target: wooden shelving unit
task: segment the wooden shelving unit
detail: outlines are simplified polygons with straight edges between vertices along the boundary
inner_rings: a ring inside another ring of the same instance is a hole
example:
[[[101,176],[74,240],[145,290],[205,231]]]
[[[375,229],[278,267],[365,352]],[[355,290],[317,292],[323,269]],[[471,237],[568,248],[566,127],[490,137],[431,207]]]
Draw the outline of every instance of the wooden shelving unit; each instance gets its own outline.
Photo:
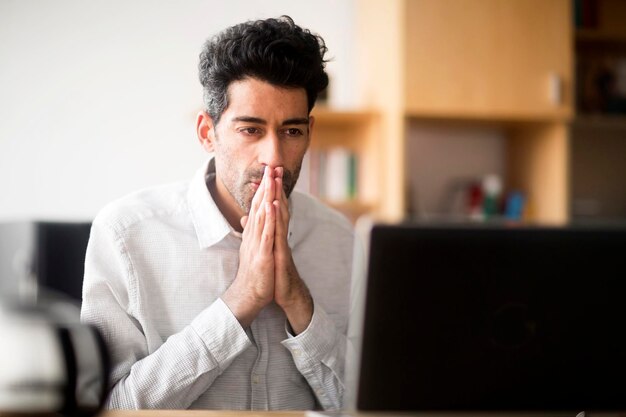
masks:
[[[516,189],[526,193],[530,207],[528,220],[534,223],[562,224],[577,217],[576,208],[593,209],[593,194],[588,198],[580,195],[596,188],[601,205],[604,198],[609,215],[619,214],[623,198],[606,197],[626,194],[626,172],[617,168],[607,169],[604,163],[626,157],[626,141],[622,141],[626,127],[626,117],[582,109],[581,103],[581,62],[608,54],[626,54],[626,2],[619,0],[597,0],[597,25],[591,28],[574,28],[574,2],[570,0],[535,0],[502,2],[497,0],[360,0],[357,7],[357,62],[355,74],[359,81],[360,107],[368,111],[347,112],[321,108],[313,112],[317,118],[313,146],[321,149],[338,145],[345,146],[360,154],[359,193],[357,200],[338,204],[339,209],[349,214],[368,212],[386,220],[404,220],[412,208],[408,196],[413,189],[408,173],[415,162],[408,150],[417,133],[412,131],[416,125],[455,127],[469,130],[493,129],[502,135],[505,190]],[[582,154],[593,155],[594,161],[586,161]],[[448,163],[444,157],[439,164]]]
[[[312,150],[324,151],[337,147],[348,149],[356,155],[358,163],[357,180],[357,192],[355,197],[341,201],[326,201],[323,196],[318,196],[328,205],[335,208],[345,214],[354,223],[360,215],[378,212],[379,201],[382,196],[378,160],[378,156],[380,145],[380,125],[379,116],[375,111],[363,110],[339,110],[320,106],[313,109],[312,115],[315,119],[311,146]],[[345,173],[334,173],[334,175],[345,175]]]
[[[543,223],[564,223],[568,217],[568,151],[567,124],[573,115],[572,32],[571,5],[569,0],[544,1],[540,0],[502,2],[495,0],[361,0],[358,6],[358,70],[362,105],[379,111],[381,120],[381,146],[378,157],[384,198],[378,199],[377,214],[389,220],[401,220],[407,216],[407,191],[411,186],[407,179],[407,170],[413,162],[406,151],[410,139],[409,126],[422,121],[444,126],[462,123],[470,128],[486,125],[500,128],[505,136],[506,189],[515,188],[525,191],[534,208],[531,221]]]
[[[576,67],[576,115],[569,128],[570,142],[570,217],[573,221],[626,220],[626,123],[626,23],[626,2],[618,0],[579,1],[575,15],[578,20],[573,41],[573,45]]]

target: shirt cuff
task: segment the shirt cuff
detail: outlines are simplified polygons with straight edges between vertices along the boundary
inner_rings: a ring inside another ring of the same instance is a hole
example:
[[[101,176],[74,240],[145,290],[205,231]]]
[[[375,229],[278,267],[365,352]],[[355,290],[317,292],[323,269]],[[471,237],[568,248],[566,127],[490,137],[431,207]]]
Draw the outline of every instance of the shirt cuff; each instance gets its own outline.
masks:
[[[335,323],[328,315],[318,304],[314,304],[314,313],[308,327],[303,332],[296,336],[291,335],[287,329],[288,338],[280,343],[287,348],[292,354],[295,364],[299,368],[308,364],[318,362],[328,358],[328,354],[334,350],[337,339],[337,331]]]
[[[215,360],[221,372],[229,366],[235,358],[252,344],[246,333],[234,315],[220,297],[214,303],[198,315],[192,322],[190,326],[199,336],[203,341],[206,347]]]

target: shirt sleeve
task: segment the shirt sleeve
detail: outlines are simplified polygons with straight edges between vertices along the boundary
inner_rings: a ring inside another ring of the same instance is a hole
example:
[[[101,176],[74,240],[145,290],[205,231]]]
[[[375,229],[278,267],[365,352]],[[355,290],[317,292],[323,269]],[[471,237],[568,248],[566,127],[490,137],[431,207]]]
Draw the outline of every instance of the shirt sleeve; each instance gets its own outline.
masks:
[[[130,257],[125,249],[124,240],[105,224],[101,224],[96,220],[93,225],[86,255],[81,318],[83,322],[95,325],[103,335],[111,356],[111,388],[107,402],[107,408],[140,409],[184,409],[189,407],[233,361],[238,355],[250,346],[251,342],[235,317],[222,300],[218,299],[204,310],[183,330],[171,336],[155,352],[150,352],[145,334],[153,330],[143,327],[137,318],[135,301],[136,279]]]
[[[336,324],[322,308],[319,304],[315,303],[313,316],[309,325],[303,332],[296,336],[291,335],[287,329],[288,338],[281,343],[291,352],[295,365],[308,382],[321,406],[326,410],[337,410],[341,408],[345,386],[343,381],[346,346],[346,336],[338,331]]]

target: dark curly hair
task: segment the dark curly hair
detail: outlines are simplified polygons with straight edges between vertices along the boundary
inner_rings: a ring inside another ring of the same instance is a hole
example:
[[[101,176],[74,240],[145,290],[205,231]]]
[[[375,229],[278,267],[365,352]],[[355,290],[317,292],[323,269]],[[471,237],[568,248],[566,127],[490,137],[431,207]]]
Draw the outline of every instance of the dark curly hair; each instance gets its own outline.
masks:
[[[309,113],[313,107],[318,96],[328,85],[328,77],[324,69],[327,62],[324,58],[327,48],[322,38],[298,26],[288,15],[264,20],[250,21],[230,27],[206,41],[200,54],[199,69],[199,78],[204,90],[204,104],[208,113],[216,124],[228,105],[227,89],[231,82],[251,77],[265,81],[277,86],[305,88],[307,95]]]

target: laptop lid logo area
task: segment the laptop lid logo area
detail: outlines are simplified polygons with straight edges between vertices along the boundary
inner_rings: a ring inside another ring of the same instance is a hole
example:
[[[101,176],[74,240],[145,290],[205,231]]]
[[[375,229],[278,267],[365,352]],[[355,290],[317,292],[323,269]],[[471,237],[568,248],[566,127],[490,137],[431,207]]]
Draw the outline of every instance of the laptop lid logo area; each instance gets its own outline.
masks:
[[[494,312],[491,327],[491,340],[496,348],[507,349],[521,349],[528,346],[536,341],[537,321],[531,318],[528,305],[521,303],[511,302],[503,305]]]

